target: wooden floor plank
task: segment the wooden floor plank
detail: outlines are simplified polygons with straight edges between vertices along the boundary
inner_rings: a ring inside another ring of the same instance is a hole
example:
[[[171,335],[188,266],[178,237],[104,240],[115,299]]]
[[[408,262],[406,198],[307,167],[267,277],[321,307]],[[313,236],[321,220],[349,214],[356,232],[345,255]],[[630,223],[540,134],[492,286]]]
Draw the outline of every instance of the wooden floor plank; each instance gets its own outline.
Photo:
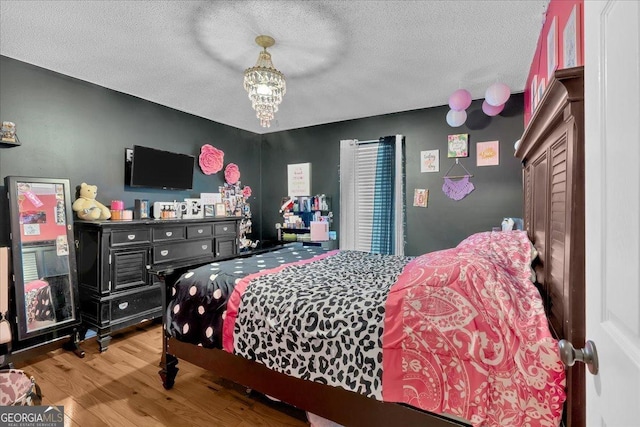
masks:
[[[177,402],[166,401],[163,399],[164,393],[159,390],[155,390],[145,381],[140,382],[132,375],[124,373],[114,367],[102,354],[87,361],[93,370],[106,373],[104,377],[98,377],[96,384],[112,392],[122,400],[126,400],[127,404],[133,408],[136,415],[142,417],[141,422],[149,423],[148,417],[153,417],[160,425],[167,425],[177,417],[183,420],[188,420],[188,425],[202,425],[208,422],[219,423],[223,421],[215,415],[208,417],[201,413],[195,412],[190,408]],[[130,416],[130,411],[125,409],[121,406],[115,406],[114,410],[125,417]],[[117,353],[118,348],[113,348],[108,350]]]
[[[43,405],[62,405],[65,409],[65,427],[96,426],[201,426],[240,427],[254,426],[275,427],[286,426],[293,427],[308,426],[303,412],[287,405],[274,402],[255,392],[247,394],[244,387],[230,382],[187,362],[180,361],[178,366],[180,370],[173,390],[165,390],[158,375],[161,350],[162,329],[160,325],[146,323],[115,334],[106,352],[100,353],[96,342],[87,342],[83,346],[87,356],[82,360],[70,352],[56,350],[16,365],[35,377],[43,392]]]

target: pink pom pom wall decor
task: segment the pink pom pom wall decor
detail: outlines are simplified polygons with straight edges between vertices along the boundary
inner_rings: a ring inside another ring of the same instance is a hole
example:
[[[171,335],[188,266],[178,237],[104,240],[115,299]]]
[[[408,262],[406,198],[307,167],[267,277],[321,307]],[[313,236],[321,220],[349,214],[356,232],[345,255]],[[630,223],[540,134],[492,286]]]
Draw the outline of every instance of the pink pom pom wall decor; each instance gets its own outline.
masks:
[[[204,174],[209,175],[214,174],[222,170],[223,166],[224,156],[224,152],[208,144],[206,144],[201,147],[201,152],[199,156],[199,165],[202,170]]]
[[[242,194],[245,199],[249,198],[252,194],[252,190],[250,186],[244,186],[242,192],[244,194]]]
[[[226,167],[224,173],[226,182],[230,184],[235,184],[240,178],[240,173],[239,169],[237,165],[233,163],[229,163]]]

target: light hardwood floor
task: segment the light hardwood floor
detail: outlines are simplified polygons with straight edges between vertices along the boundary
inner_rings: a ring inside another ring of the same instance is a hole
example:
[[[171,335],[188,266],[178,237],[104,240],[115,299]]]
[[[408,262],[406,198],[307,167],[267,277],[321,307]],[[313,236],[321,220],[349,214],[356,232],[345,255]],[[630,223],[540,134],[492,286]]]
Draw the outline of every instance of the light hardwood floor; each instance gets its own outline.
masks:
[[[237,427],[260,426],[308,426],[304,413],[287,405],[274,402],[255,392],[246,395],[244,388],[220,378],[205,370],[183,361],[178,364],[179,370],[173,390],[165,390],[158,375],[161,345],[161,326],[149,323],[114,334],[107,351],[101,354],[94,340],[81,345],[87,354],[83,360],[72,353],[59,349],[15,366],[35,377],[43,392],[43,405],[63,405],[65,413],[65,426],[83,427],[106,426],[232,426]]]

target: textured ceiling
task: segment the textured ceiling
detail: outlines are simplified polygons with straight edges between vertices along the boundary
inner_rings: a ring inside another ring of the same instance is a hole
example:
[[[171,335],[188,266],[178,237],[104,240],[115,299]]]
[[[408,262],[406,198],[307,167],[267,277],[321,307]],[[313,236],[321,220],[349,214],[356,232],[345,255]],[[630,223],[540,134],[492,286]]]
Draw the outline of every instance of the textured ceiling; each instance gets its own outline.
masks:
[[[461,87],[470,90],[474,99],[483,98],[487,86],[498,81],[506,83],[515,93],[523,90],[548,0],[500,1],[56,1],[14,1],[0,0],[0,54],[222,123],[257,133],[264,133],[447,104],[450,93]],[[242,84],[242,71],[255,64],[260,49],[253,40],[260,34],[272,35],[277,42],[270,50],[274,65],[287,77],[287,92],[271,128],[260,128]]]

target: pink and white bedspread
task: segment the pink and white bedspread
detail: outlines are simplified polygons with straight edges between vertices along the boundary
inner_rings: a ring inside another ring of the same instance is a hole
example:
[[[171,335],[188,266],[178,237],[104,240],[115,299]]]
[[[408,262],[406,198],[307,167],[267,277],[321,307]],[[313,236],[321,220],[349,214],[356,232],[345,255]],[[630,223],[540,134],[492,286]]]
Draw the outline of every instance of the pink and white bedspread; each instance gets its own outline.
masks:
[[[302,378],[341,387],[385,401],[400,402],[429,411],[464,418],[476,426],[556,426],[560,423],[565,395],[565,373],[557,351],[557,342],[551,337],[538,291],[531,280],[531,246],[524,231],[479,233],[468,238],[455,248],[431,253],[414,258],[375,255],[351,251],[341,251],[247,276],[237,283],[228,304],[223,329],[224,349],[264,364],[271,369]]]

